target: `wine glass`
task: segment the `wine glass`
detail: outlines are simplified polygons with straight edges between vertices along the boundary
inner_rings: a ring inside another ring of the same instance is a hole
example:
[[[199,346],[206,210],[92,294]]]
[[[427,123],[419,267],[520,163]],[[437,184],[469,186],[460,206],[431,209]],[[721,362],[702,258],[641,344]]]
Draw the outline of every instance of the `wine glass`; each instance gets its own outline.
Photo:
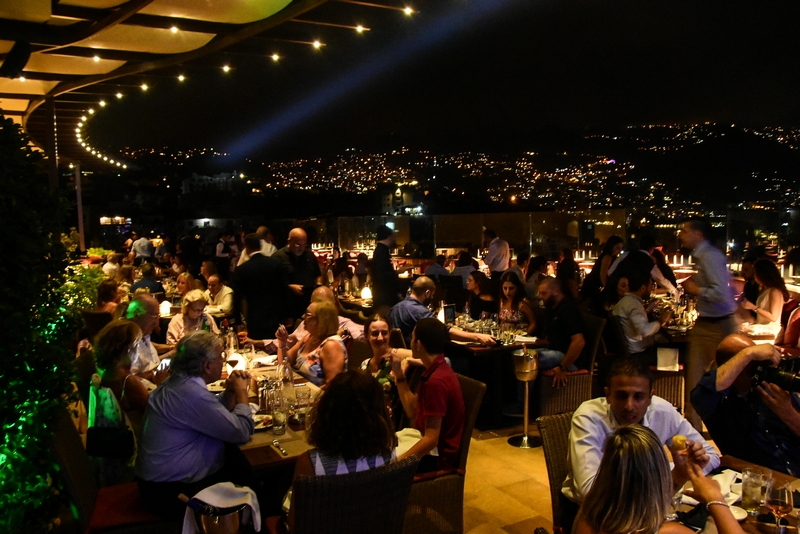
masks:
[[[765,505],[773,514],[776,518],[776,533],[779,533],[781,528],[780,523],[781,519],[793,510],[793,499],[792,492],[787,483],[778,487],[778,482],[773,479],[768,483],[765,498]]]

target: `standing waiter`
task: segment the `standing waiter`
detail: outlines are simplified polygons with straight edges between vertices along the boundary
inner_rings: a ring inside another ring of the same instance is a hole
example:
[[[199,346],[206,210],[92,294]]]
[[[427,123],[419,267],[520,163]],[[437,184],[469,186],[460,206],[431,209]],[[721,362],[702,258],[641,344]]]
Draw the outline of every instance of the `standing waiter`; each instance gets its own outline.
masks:
[[[727,336],[738,331],[738,322],[735,315],[737,305],[725,256],[708,241],[711,228],[706,218],[692,217],[683,221],[678,235],[682,246],[693,251],[697,273],[683,282],[682,286],[687,293],[697,297],[698,318],[690,334],[687,362],[685,396],[686,418],[698,431],[702,432],[702,422],[700,417],[691,405],[690,393],[713,363],[718,344]]]

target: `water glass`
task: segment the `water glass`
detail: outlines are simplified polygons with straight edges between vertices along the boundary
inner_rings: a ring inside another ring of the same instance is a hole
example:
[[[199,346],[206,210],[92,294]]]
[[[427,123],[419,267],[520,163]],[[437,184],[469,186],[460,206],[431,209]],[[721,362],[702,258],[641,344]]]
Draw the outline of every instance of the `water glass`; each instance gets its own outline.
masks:
[[[284,401],[282,397],[273,405],[273,428],[272,430],[274,435],[281,435],[285,434],[287,421],[289,414],[288,403]]]
[[[310,404],[310,391],[306,388],[295,389],[295,397],[296,401],[295,404],[296,412],[298,419],[302,422],[306,415]]]
[[[742,508],[746,510],[750,515],[757,515],[762,502],[762,489],[771,479],[771,471],[763,468],[755,467],[745,468],[742,474]]]
[[[677,513],[680,509],[682,502],[683,495],[682,491],[677,491],[671,499],[670,506],[668,510],[668,514],[666,518],[667,521],[674,521],[678,519]]]

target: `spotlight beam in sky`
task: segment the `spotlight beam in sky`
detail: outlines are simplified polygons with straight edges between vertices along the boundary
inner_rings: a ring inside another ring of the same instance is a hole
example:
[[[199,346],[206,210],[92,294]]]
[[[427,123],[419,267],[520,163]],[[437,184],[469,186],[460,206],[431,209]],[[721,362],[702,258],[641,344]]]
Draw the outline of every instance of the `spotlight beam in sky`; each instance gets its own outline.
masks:
[[[412,35],[405,38],[398,44],[392,44],[370,58],[330,81],[321,83],[319,89],[305,96],[288,108],[253,129],[233,142],[227,152],[234,157],[246,157],[258,149],[265,147],[290,130],[298,127],[336,102],[390,69],[395,69],[397,65],[406,62],[443,41],[491,20],[491,15],[520,0],[468,0],[458,7],[432,19]]]

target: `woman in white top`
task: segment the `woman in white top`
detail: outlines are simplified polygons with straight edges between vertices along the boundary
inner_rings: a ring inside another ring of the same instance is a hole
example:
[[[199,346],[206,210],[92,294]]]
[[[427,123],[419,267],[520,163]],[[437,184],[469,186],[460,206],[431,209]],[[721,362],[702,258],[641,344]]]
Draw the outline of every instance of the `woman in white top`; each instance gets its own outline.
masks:
[[[777,266],[771,261],[767,259],[759,259],[753,265],[755,280],[759,285],[761,291],[755,305],[745,299],[741,305],[744,309],[754,311],[756,318],[755,324],[772,325],[779,329],[783,307],[789,295],[784,281]]]
[[[332,303],[325,301],[321,302],[312,302],[308,307],[303,317],[307,334],[295,344],[292,348],[287,350],[288,332],[282,324],[276,333],[279,362],[287,360],[296,371],[315,384],[323,388],[338,374],[347,370],[347,352],[342,339],[337,333],[339,327],[338,312]]]
[[[187,293],[182,300],[182,313],[175,315],[169,323],[167,334],[167,344],[174,345],[187,334],[193,331],[205,330],[219,335],[219,330],[214,320],[209,314],[205,313],[205,309],[208,303],[204,292],[195,288]]]

